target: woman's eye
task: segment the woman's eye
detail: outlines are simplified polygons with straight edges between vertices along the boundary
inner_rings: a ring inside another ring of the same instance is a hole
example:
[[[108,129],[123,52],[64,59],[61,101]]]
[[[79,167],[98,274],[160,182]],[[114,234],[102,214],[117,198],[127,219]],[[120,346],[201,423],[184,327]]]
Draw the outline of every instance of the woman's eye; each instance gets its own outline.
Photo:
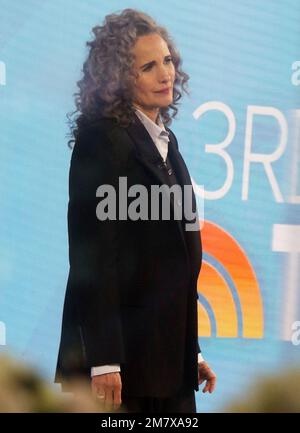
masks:
[[[171,63],[173,62],[173,59],[174,58],[170,57],[164,60],[166,61],[164,62]],[[149,71],[152,67],[152,65],[150,65],[146,66],[143,70],[144,71]]]

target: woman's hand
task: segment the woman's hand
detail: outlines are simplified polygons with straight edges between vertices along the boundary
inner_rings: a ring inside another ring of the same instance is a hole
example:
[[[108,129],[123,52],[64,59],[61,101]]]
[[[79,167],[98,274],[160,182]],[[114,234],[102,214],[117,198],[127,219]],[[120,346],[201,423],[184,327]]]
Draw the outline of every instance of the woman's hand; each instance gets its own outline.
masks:
[[[217,379],[216,375],[210,368],[207,363],[203,361],[203,362],[198,363],[198,384],[200,385],[205,381],[206,381],[206,385],[202,391],[204,393],[208,390],[211,394],[214,390],[216,385],[216,379]]]
[[[91,381],[92,393],[95,397],[99,399],[104,405],[106,409],[111,408],[115,409],[115,410],[119,408],[122,402],[121,397],[122,384],[121,379],[120,373],[115,372],[99,375],[93,376]]]

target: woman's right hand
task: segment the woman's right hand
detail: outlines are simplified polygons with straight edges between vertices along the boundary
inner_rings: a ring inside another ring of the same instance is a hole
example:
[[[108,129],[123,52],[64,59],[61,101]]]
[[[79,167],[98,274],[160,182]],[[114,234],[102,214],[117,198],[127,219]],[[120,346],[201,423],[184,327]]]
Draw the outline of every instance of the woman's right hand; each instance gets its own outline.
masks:
[[[114,372],[105,374],[93,376],[91,381],[92,393],[95,397],[99,399],[104,405],[106,409],[112,408],[116,410],[120,408],[122,402],[121,398],[121,394],[122,386],[121,377],[119,372]]]

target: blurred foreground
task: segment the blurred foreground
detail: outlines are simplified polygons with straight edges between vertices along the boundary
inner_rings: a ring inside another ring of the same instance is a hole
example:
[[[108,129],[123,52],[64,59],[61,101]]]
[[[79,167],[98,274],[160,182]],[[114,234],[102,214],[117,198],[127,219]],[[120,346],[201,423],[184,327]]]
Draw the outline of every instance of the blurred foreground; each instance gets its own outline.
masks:
[[[231,402],[223,408],[222,412],[247,413],[300,413],[300,367],[287,370],[286,372],[279,372],[276,375],[272,374],[256,378],[254,384],[249,388],[244,390],[243,395]]]
[[[100,402],[92,397],[89,383],[75,382],[73,384],[74,393],[63,393],[57,389],[55,385],[47,382],[37,373],[31,368],[20,363],[20,361],[16,361],[9,357],[1,355],[0,358],[0,413],[7,413],[15,412],[22,413],[32,413],[51,412],[55,413],[64,412],[76,413],[81,412],[110,412]]]
[[[98,399],[92,398],[90,382],[73,381],[73,393],[62,393],[56,385],[49,383],[39,374],[30,367],[5,355],[0,355],[0,413],[7,413],[76,413],[93,412],[100,413],[119,412],[101,404]],[[300,413],[300,368],[295,368],[273,375],[257,377],[252,386],[243,390],[243,395],[230,402],[222,408],[222,412],[245,413]]]

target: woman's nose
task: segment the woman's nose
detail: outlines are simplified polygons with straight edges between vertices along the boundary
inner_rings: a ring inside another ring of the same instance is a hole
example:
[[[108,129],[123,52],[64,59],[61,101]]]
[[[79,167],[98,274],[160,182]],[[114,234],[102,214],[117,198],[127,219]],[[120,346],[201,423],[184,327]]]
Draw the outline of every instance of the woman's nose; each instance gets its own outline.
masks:
[[[164,82],[169,82],[171,79],[171,75],[169,70],[167,66],[163,66],[159,69],[158,73],[158,77],[159,81]]]

